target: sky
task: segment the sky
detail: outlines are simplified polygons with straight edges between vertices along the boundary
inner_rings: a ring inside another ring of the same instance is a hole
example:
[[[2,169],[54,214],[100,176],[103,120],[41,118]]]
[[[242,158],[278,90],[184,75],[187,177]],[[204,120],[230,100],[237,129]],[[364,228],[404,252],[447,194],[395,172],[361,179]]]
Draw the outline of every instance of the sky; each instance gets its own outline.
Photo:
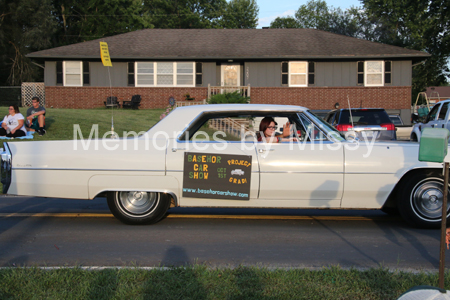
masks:
[[[256,0],[259,7],[259,20],[257,28],[261,28],[263,27],[270,26],[270,24],[276,17],[283,16],[293,16],[300,6],[306,4],[309,0],[294,1],[296,0]],[[363,6],[359,0],[344,0],[346,1],[338,0],[324,0],[330,8],[332,6],[336,8],[339,7],[344,10],[352,6]]]

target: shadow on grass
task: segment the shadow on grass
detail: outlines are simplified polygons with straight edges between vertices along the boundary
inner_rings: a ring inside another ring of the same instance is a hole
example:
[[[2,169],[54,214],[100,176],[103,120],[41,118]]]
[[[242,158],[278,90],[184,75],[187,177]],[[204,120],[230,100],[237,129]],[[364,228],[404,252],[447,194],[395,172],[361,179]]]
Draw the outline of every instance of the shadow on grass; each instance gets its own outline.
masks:
[[[48,117],[46,117],[45,120],[45,129],[48,130],[50,129],[55,122],[55,121],[54,117],[50,116]]]
[[[86,294],[86,299],[115,299],[120,298],[120,295],[116,295],[119,283],[119,271],[112,269],[108,269],[106,270],[101,270],[98,274],[94,274],[93,279],[89,285],[89,292],[87,296]]]
[[[198,278],[197,268],[192,266],[189,258],[184,248],[179,246],[173,246],[167,249],[160,266],[174,268],[170,270],[160,270],[149,274],[150,276],[146,278],[144,286],[144,299],[207,299],[207,293],[205,288]]]

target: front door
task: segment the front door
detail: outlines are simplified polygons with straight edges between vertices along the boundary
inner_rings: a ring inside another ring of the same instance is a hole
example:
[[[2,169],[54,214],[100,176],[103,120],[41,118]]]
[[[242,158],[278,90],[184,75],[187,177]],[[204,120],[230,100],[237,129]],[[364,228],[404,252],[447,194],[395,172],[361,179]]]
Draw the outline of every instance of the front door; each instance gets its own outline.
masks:
[[[238,64],[222,64],[221,67],[221,86],[227,87],[236,87],[240,86],[240,65]],[[225,89],[224,88],[225,92],[231,92],[235,90],[231,89]]]
[[[175,177],[182,187],[179,193],[181,197],[180,202],[184,206],[246,206],[250,200],[257,199],[259,187],[259,168],[254,143],[246,143],[246,147],[242,147],[239,141],[222,143],[211,141],[181,141],[171,138],[168,143],[166,166],[167,175]]]
[[[260,199],[283,200],[297,200],[299,207],[339,207],[343,193],[344,183],[344,162],[343,147],[331,141],[303,114],[299,114],[299,121],[305,130],[300,134],[304,137],[302,141],[291,143],[277,143],[273,144],[257,143],[256,147],[260,169]],[[278,125],[286,124],[287,119],[276,118]]]

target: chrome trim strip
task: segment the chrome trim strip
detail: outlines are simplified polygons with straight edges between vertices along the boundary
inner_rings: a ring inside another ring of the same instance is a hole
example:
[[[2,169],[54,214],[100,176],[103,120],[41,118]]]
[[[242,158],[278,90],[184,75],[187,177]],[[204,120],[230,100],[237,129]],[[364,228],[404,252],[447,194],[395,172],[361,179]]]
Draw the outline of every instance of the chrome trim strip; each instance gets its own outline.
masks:
[[[14,167],[11,169],[16,170],[32,170],[41,171],[45,170],[52,171],[91,171],[112,172],[117,172],[121,171],[126,172],[165,172],[165,170],[148,170],[128,169],[77,169],[57,168],[28,168]]]
[[[353,175],[358,174],[371,175],[369,174],[385,175],[394,175],[397,173],[391,172],[393,173],[381,172],[369,172],[371,173],[365,172],[367,173],[359,172],[347,172],[344,174],[349,174]]]
[[[177,140],[177,143],[185,143],[185,144],[189,143],[189,145],[197,143],[200,144],[241,144],[239,143],[255,144],[255,146],[259,145],[263,145],[265,144],[260,142],[254,141],[226,141],[222,142],[214,141],[191,141]],[[321,140],[315,140],[317,141],[313,141],[287,142],[276,143],[272,144],[275,146],[278,145],[289,145],[291,142],[293,145],[304,144],[317,144],[315,145],[323,144],[325,145],[330,144],[335,144],[335,142],[328,140],[325,141]],[[187,150],[187,152],[188,152],[192,151],[189,149],[185,149],[181,151]]]
[[[264,174],[291,174],[289,173],[296,174],[346,174],[343,172],[311,172],[293,171],[264,171],[259,173]],[[362,173],[365,174],[367,173]]]
[[[175,172],[182,173],[185,171],[181,170],[167,170],[167,172]],[[250,173],[259,173],[259,171],[253,171]]]
[[[357,132],[370,131],[387,131],[387,128],[383,127],[382,128],[378,127],[362,127],[364,128],[357,127],[353,127],[353,129],[350,129]]]

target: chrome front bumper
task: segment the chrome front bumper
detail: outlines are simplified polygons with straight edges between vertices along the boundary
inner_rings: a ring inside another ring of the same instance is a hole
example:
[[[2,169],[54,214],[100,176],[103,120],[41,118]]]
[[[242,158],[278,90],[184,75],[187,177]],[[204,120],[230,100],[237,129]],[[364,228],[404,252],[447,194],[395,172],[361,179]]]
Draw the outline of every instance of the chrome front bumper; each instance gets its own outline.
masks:
[[[4,148],[0,148],[0,170],[1,168],[0,177],[1,182],[3,185],[3,194],[7,194],[7,192],[10,186],[11,182],[11,169],[12,156],[8,146],[7,143],[4,143]]]

